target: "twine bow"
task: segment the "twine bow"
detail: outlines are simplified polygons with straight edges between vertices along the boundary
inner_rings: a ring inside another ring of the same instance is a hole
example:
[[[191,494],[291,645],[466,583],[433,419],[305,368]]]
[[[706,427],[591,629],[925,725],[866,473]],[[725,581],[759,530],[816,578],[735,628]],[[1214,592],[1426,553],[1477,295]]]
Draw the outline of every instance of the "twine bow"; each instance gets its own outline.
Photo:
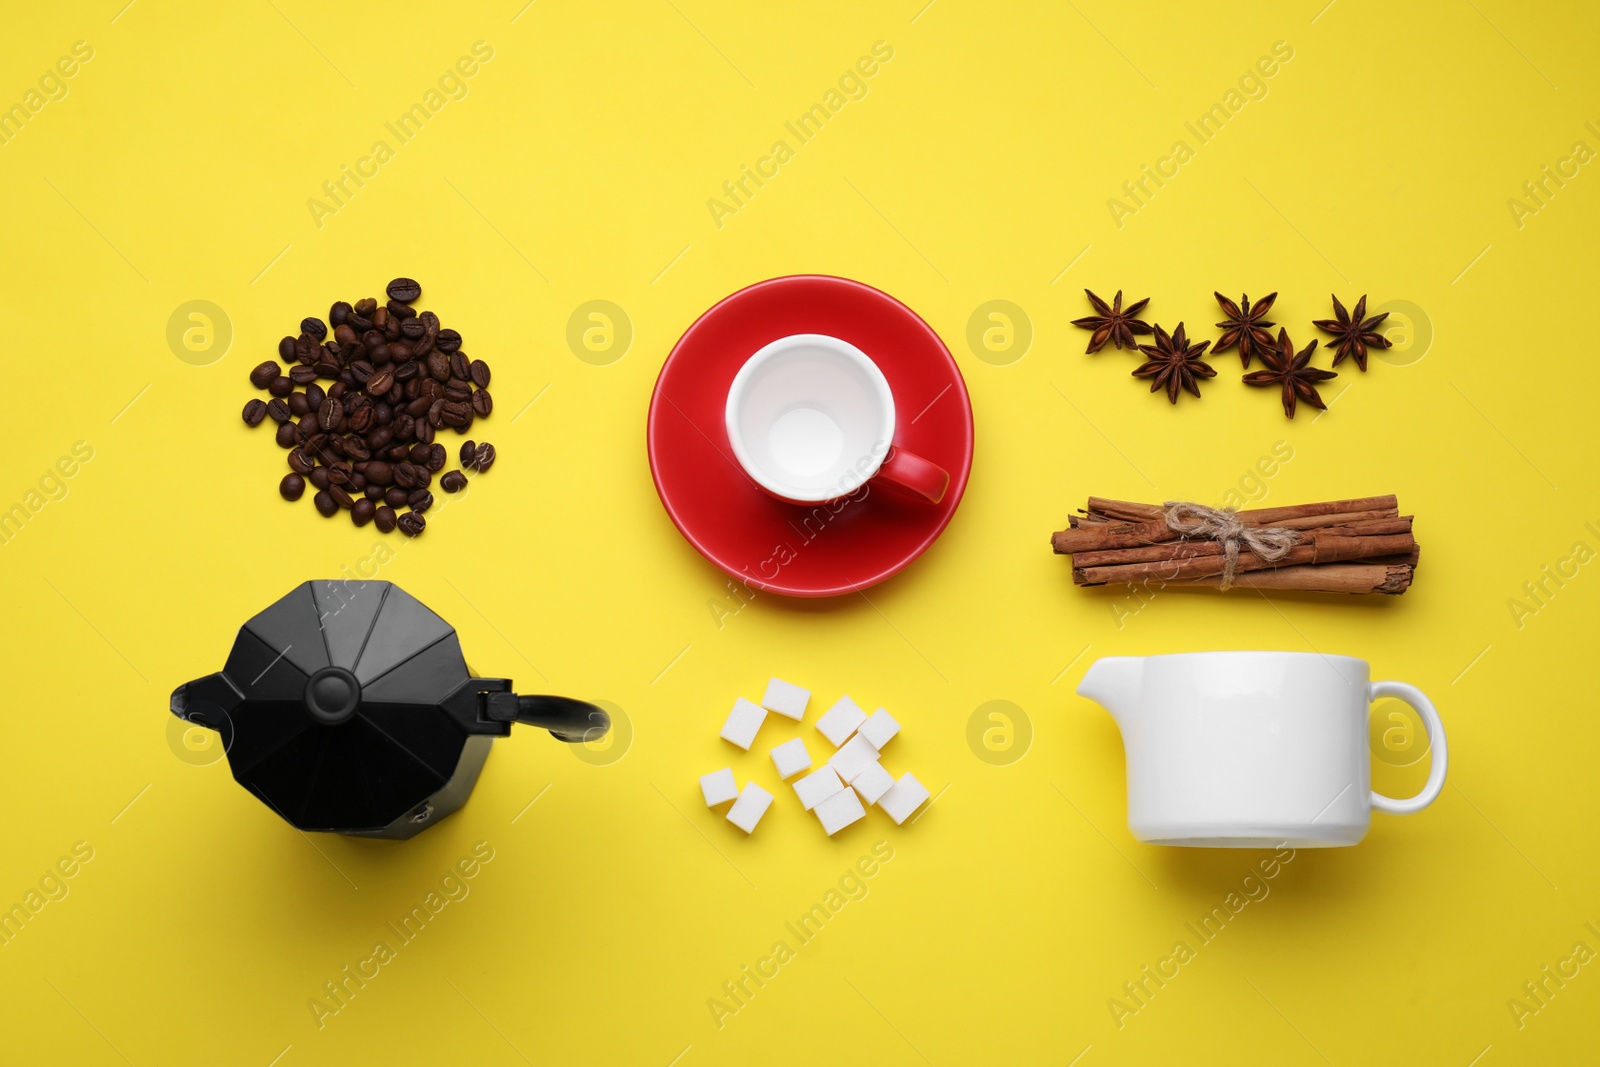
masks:
[[[1215,509],[1189,502],[1167,501],[1164,519],[1169,528],[1183,537],[1197,536],[1221,543],[1225,561],[1220,586],[1221,591],[1231,588],[1235,577],[1241,543],[1265,562],[1275,562],[1283,558],[1300,539],[1298,531],[1286,528],[1249,526],[1239,519],[1233,507]]]

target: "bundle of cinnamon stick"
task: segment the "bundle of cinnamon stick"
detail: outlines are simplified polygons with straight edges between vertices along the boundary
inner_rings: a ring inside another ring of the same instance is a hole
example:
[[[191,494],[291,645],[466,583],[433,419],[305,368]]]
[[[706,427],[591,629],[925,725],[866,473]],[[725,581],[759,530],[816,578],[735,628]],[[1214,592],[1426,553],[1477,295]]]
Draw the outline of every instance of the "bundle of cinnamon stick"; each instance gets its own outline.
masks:
[[[1395,495],[1387,495],[1236,512],[1244,526],[1296,530],[1298,539],[1279,560],[1269,562],[1245,547],[1239,548],[1231,584],[1245,588],[1401,595],[1410,586],[1420,551],[1412,533],[1412,516],[1400,516]],[[1052,534],[1054,552],[1073,555],[1073,579],[1077,585],[1128,584],[1223,586],[1227,561],[1222,541],[1184,537],[1168,526],[1168,507],[1091,497],[1083,513],[1070,518],[1070,528]]]

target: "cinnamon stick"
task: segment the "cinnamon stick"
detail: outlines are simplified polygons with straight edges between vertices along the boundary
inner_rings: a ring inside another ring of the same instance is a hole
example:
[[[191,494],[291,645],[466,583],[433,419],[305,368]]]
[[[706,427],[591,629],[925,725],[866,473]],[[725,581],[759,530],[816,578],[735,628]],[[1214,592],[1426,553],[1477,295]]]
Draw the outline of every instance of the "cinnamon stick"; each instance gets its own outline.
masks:
[[[1090,514],[1074,518],[1068,530],[1059,531],[1052,535],[1052,549],[1058,554],[1132,547],[1175,541],[1180,537],[1166,525],[1164,507],[1090,497]],[[1389,495],[1238,512],[1238,517],[1248,525],[1268,525],[1294,529],[1310,529],[1373,519],[1399,517],[1396,497]]]
[[[1392,494],[1385,495],[1240,511],[1238,517],[1250,525],[1281,525],[1287,520],[1301,519],[1313,516],[1362,511],[1381,511],[1387,515],[1398,515],[1397,498]],[[1165,509],[1162,505],[1141,504],[1095,497],[1089,497],[1088,510],[1091,514],[1098,512],[1112,518],[1135,522],[1164,521]]]
[[[1223,554],[1223,547],[1219,542],[1207,540],[1173,541],[1102,550],[1074,551],[1074,567],[1081,568],[1181,559]],[[1329,528],[1330,532],[1343,533],[1358,536],[1411,533],[1412,517],[1407,517],[1363,520]],[[1309,534],[1302,534],[1303,538],[1309,539]]]
[[[1356,594],[1382,593],[1388,595],[1400,595],[1410,586],[1415,568],[1404,564],[1355,563],[1291,566],[1240,574],[1235,578],[1234,586],[1257,589],[1286,590]],[[1178,584],[1201,586],[1219,586],[1221,581],[1220,575],[1186,580]]]

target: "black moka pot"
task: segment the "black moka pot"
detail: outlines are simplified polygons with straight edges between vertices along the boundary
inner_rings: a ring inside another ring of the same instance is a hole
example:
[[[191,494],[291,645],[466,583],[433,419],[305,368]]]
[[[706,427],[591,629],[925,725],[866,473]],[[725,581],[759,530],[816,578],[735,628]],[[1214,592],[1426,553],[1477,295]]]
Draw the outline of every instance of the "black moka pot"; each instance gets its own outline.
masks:
[[[509,679],[472,676],[452,626],[390,581],[306,581],[242,626],[223,671],[180,685],[171,696],[171,711],[182,719],[220,732],[234,778],[296,828],[399,840],[413,836],[464,805],[496,737],[508,735],[513,721],[543,727],[560,740],[575,743],[602,737],[610,725],[606,712],[592,704],[558,696],[517,696]]]

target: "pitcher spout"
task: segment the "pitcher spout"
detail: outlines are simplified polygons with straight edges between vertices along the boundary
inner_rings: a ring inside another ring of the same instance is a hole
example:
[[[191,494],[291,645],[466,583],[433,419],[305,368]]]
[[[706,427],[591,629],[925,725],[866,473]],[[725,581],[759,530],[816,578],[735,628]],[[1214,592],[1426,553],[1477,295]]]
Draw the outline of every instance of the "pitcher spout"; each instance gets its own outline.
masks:
[[[1138,657],[1104,657],[1092,664],[1077,688],[1076,693],[1098,703],[1108,711],[1121,728],[1125,726],[1126,718],[1137,704],[1143,661]]]

